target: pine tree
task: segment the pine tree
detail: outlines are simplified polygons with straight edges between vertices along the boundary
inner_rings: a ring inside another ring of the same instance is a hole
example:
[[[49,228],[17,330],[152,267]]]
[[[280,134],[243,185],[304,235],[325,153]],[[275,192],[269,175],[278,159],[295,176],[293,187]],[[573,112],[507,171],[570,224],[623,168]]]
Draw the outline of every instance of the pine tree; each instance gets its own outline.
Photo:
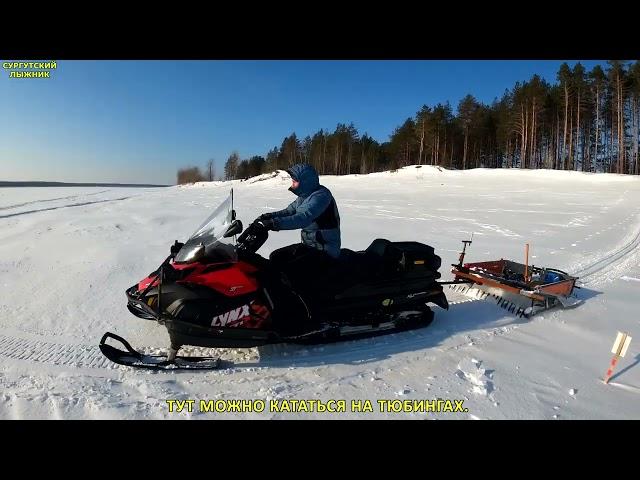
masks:
[[[601,124],[601,100],[606,80],[605,73],[599,65],[596,65],[589,74],[589,77],[591,81],[591,87],[594,100],[596,113],[595,120],[595,136],[593,160],[592,159],[591,171],[595,171],[598,167],[599,152]]]
[[[458,119],[462,127],[464,134],[464,141],[462,165],[462,169],[466,169],[467,162],[468,144],[469,132],[480,106],[476,99],[468,93],[460,102],[458,106]]]
[[[229,157],[225,164],[224,170],[225,174],[225,179],[230,180],[238,178],[237,176],[240,159],[238,154],[235,150]]]

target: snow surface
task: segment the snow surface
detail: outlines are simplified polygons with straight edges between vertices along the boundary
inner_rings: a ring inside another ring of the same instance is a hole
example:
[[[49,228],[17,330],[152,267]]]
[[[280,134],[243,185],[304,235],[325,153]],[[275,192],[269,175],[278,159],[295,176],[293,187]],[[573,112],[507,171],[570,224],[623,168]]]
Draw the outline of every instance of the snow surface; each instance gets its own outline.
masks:
[[[431,167],[407,167],[396,172],[321,178],[335,195],[341,213],[343,248],[364,249],[376,237],[429,243],[443,259],[443,280],[451,279],[448,265],[456,263],[461,240],[475,234],[466,260],[523,259],[525,243],[531,243],[530,263],[558,268],[579,275],[585,286],[576,293],[585,303],[571,309],[544,312],[530,320],[518,319],[488,301],[471,300],[445,288],[452,305],[448,312],[434,306],[435,320],[429,328],[364,340],[312,347],[281,345],[250,349],[185,349],[233,361],[233,366],[210,372],[152,372],[117,366],[102,357],[96,346],[105,330],[120,334],[138,348],[157,352],[168,345],[165,327],[133,317],[126,309],[124,290],[158,267],[175,239],[184,240],[234,187],[237,214],[246,224],[260,214],[285,207],[293,199],[286,176],[265,175],[242,182],[216,182],[165,188],[0,188],[0,418],[126,419],[133,418],[306,418],[531,419],[640,418],[640,315],[640,179],[627,176],[550,171],[490,170],[449,171]],[[204,400],[347,400],[346,413],[205,413],[194,407],[193,412],[169,413],[168,400]],[[381,400],[464,400],[465,412],[381,412],[376,401]],[[610,350],[618,330],[634,337],[626,357],[619,362],[609,386],[601,382],[611,359]],[[274,233],[259,252],[265,256],[275,248],[299,241],[299,232]],[[351,400],[371,400],[374,412],[351,412]]]

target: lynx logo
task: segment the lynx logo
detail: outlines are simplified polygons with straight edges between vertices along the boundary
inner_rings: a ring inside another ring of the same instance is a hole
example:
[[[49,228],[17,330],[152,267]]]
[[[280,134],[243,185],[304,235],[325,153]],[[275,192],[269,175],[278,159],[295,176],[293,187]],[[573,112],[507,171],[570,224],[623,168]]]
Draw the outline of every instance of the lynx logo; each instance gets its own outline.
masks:
[[[249,305],[244,305],[235,309],[219,315],[213,317],[211,325],[214,326],[234,326],[239,323],[246,317],[250,317]]]

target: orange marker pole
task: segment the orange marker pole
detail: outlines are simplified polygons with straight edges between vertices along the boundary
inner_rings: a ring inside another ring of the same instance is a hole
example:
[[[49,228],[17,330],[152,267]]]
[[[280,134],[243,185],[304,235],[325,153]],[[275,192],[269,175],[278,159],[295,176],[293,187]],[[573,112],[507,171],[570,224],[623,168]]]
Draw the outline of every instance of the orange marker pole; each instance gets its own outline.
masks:
[[[604,381],[607,385],[613,373],[613,371],[619,359],[624,357],[630,344],[631,338],[627,333],[622,332],[618,332],[613,347],[611,351],[615,356],[612,358],[610,366],[606,373]]]
[[[606,373],[604,381],[605,384],[609,384],[608,383],[613,373],[613,371],[620,357],[618,355],[614,355],[614,356],[611,361],[610,366]]]

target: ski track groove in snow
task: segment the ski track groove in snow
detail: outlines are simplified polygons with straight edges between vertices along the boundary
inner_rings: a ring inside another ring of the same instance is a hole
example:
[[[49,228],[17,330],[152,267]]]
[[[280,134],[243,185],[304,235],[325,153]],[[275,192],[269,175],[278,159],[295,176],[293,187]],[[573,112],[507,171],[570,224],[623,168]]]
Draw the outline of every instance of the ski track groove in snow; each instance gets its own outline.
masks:
[[[96,192],[77,195],[73,195],[64,197],[60,197],[48,199],[35,200],[21,203],[19,204],[14,204],[2,207],[0,207],[0,210],[6,210],[13,209],[24,206],[38,203],[42,203],[63,200],[68,200],[78,198],[84,196],[91,196],[96,195],[110,191],[111,190],[104,190],[102,191]]]
[[[130,196],[120,198],[99,200],[59,206],[39,209],[3,215],[0,215],[0,219],[21,216],[41,212],[75,207],[84,206],[102,203],[115,202],[125,200],[133,197]]]
[[[640,246],[640,229],[631,241],[618,249],[611,252],[600,259],[593,262],[575,273],[575,275],[581,278],[585,284],[584,279],[588,279],[627,256],[627,255]]]

